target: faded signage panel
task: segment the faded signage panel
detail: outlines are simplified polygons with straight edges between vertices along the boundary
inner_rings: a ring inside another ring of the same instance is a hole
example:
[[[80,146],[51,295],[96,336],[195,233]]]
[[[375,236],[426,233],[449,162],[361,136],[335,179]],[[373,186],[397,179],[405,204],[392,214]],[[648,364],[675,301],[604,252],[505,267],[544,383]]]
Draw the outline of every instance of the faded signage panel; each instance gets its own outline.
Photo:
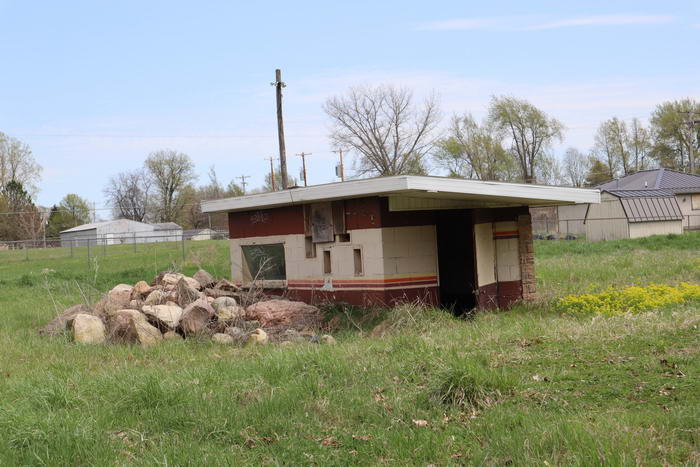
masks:
[[[333,212],[332,205],[329,201],[325,203],[315,203],[311,205],[311,218],[312,240],[315,243],[330,242],[334,242]]]

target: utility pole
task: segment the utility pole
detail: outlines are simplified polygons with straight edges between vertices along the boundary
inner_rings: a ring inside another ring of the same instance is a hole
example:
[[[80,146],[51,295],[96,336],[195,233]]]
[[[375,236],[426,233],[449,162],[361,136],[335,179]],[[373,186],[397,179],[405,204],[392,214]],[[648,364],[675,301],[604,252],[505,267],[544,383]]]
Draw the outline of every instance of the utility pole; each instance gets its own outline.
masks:
[[[276,96],[277,116],[278,130],[279,152],[280,166],[282,189],[288,189],[287,173],[286,154],[283,123],[282,102],[282,88],[286,87],[286,85],[281,79],[281,69],[275,69],[275,82],[271,83],[276,89]]]
[[[236,177],[241,179],[241,185],[244,196],[246,192],[245,186],[246,188],[247,183],[245,180],[246,178],[250,178],[250,176],[247,176],[243,175],[243,176]]]
[[[272,191],[276,191],[275,175],[274,170],[274,166],[273,161],[276,160],[272,157],[270,157],[265,159],[270,161],[270,171],[271,183]]]
[[[312,153],[307,153],[303,152],[299,154],[296,155],[302,158],[302,169],[304,184],[305,188],[307,185],[307,174],[305,161],[305,157],[309,155],[312,155]]]
[[[338,153],[339,155],[340,162],[339,169],[339,173],[338,175],[341,179],[341,181],[345,181],[344,174],[344,169],[343,152],[347,152],[347,151],[340,148],[340,149],[331,151],[334,153]]]

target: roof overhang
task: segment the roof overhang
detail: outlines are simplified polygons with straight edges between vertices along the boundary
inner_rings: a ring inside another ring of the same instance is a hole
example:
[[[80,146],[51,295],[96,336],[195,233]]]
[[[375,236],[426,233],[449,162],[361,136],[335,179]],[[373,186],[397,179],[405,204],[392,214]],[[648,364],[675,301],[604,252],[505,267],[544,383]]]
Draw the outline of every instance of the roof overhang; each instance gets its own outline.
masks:
[[[452,178],[420,176],[393,176],[368,179],[361,179],[252,195],[216,200],[202,201],[202,211],[206,213],[243,211],[325,201],[373,196],[402,197],[459,201],[459,207],[485,207],[538,206],[543,205],[600,203],[600,191],[596,189],[589,189],[468,180]]]

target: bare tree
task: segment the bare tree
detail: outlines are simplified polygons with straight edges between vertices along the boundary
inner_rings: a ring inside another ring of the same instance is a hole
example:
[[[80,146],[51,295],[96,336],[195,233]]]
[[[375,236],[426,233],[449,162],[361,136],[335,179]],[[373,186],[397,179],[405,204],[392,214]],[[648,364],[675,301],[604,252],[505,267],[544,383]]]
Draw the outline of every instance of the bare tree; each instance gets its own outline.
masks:
[[[650,165],[650,156],[652,149],[652,140],[650,131],[637,118],[633,118],[631,123],[628,136],[628,152],[630,155],[632,164],[635,172],[647,169]]]
[[[589,157],[581,152],[577,148],[569,147],[564,154],[563,169],[567,183],[574,187],[583,187],[586,183],[586,179],[590,170],[591,162]]]
[[[42,167],[36,162],[28,145],[22,142],[17,139],[0,132],[0,187],[6,186],[9,182],[14,181],[19,183],[33,196],[38,190],[38,183],[41,177]]]
[[[447,169],[450,175],[472,179],[499,181],[510,181],[518,178],[518,168],[513,159],[502,146],[502,136],[488,121],[481,125],[469,114],[462,116],[454,116],[446,138],[439,140],[436,145],[438,150],[434,153],[434,159],[437,165]]]
[[[489,111],[489,120],[496,127],[507,134],[511,142],[511,153],[520,167],[522,179],[525,183],[535,183],[539,165],[547,163],[547,151],[555,140],[562,140],[563,124],[548,115],[525,100],[505,96],[503,97],[493,97]]]
[[[181,213],[185,203],[186,197],[184,191],[196,178],[193,162],[187,154],[171,150],[160,150],[150,154],[146,160],[145,165],[152,179],[157,198],[156,214],[159,221],[164,222],[175,221]]]
[[[132,171],[122,172],[110,179],[104,193],[107,199],[113,207],[113,213],[115,218],[129,219],[140,222],[144,221],[149,213],[152,180],[144,169],[140,169]]]
[[[439,107],[435,95],[429,98],[420,106],[413,105],[413,93],[409,89],[385,85],[374,87],[359,87],[351,88],[346,95],[332,97],[325,102],[324,110],[331,119],[333,127],[331,139],[335,146],[353,148],[359,156],[356,170],[360,175],[371,174],[386,176],[392,175],[425,173],[424,156],[432,149],[435,139],[434,132],[439,120]]]

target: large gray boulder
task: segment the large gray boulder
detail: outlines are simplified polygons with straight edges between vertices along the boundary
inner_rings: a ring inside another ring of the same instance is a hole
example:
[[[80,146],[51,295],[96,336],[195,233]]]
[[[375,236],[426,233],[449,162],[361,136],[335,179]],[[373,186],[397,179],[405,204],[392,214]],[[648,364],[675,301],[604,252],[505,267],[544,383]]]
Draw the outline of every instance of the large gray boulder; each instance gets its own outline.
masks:
[[[69,307],[43,327],[38,330],[39,334],[43,336],[57,336],[63,334],[68,329],[69,329],[75,316],[81,313],[90,314],[90,309],[88,306],[80,304]]]
[[[180,324],[180,328],[185,335],[199,334],[206,329],[207,325],[214,315],[214,310],[205,299],[199,299],[187,306],[187,307],[183,312]]]
[[[92,315],[83,313],[79,313],[74,317],[72,327],[74,341],[79,343],[92,344],[101,344],[105,342],[106,338],[106,330],[103,322],[99,317]]]

